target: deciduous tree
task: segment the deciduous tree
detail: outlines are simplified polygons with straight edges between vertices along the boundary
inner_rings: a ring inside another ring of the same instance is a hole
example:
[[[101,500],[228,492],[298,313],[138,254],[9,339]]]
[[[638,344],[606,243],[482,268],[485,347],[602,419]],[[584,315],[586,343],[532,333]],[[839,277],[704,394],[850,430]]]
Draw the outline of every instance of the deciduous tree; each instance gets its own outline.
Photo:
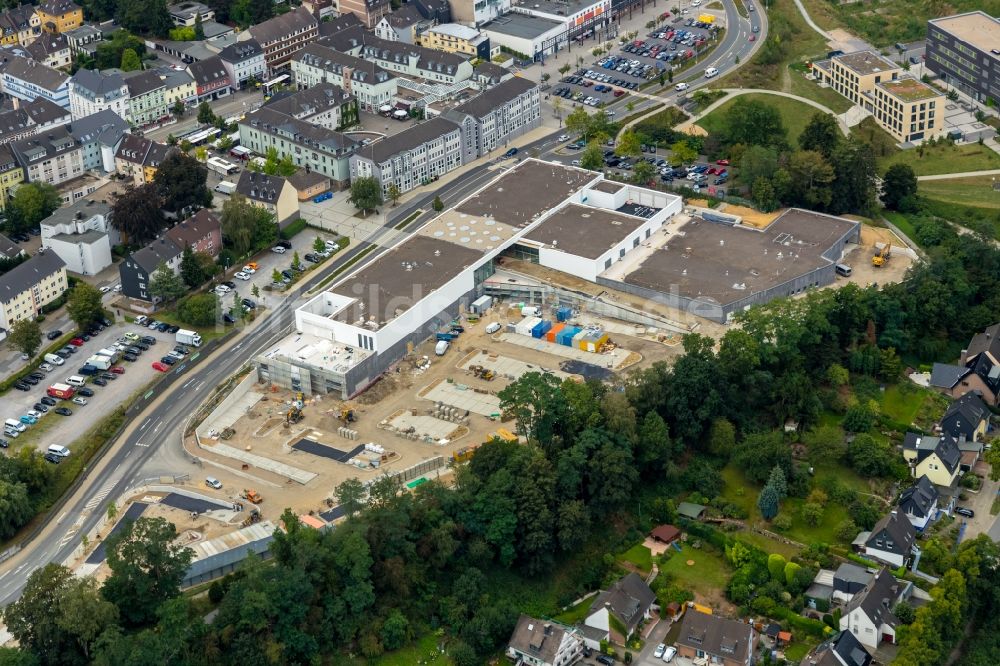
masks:
[[[837,120],[832,114],[818,112],[813,114],[803,131],[798,140],[801,149],[807,151],[816,151],[828,159],[840,143],[842,136]]]
[[[104,317],[105,313],[103,309],[101,292],[93,286],[80,280],[71,290],[68,297],[66,307],[69,315],[79,329],[84,330],[90,325]]]
[[[127,48],[122,53],[120,68],[121,70],[126,72],[135,71],[141,69],[142,67],[141,61],[137,53],[132,48]]]
[[[582,152],[580,159],[580,167],[586,169],[596,171],[602,171],[604,164],[604,156],[603,151],[600,146],[596,141],[591,141]]]
[[[218,296],[214,293],[195,294],[181,300],[177,307],[177,315],[180,320],[190,325],[197,327],[211,326],[217,322],[219,307]]]
[[[883,177],[881,197],[886,208],[893,210],[900,210],[902,202],[909,197],[913,197],[917,192],[917,179],[911,165],[899,163],[890,166]]]
[[[184,283],[188,288],[193,289],[199,286],[205,281],[206,277],[203,271],[201,264],[192,249],[190,245],[186,245],[183,251],[180,266],[180,274]]]
[[[42,220],[46,218],[61,205],[61,197],[56,188],[49,184],[42,182],[33,182],[19,185],[14,192],[13,197],[8,203],[6,208],[7,220],[4,226],[11,232],[23,232],[37,227]]]
[[[207,168],[196,159],[182,152],[174,151],[169,154],[160,164],[154,177],[154,182],[163,203],[163,208],[168,211],[179,212],[189,208],[198,208],[211,205],[212,196],[207,186]]]
[[[615,149],[615,154],[620,157],[636,157],[641,155],[641,143],[637,134],[631,129],[625,129],[617,138]]]
[[[383,200],[381,183],[375,177],[360,177],[352,180],[350,191],[349,201],[365,214],[370,210],[374,210],[383,204]]]
[[[39,325],[32,318],[17,320],[12,326],[8,338],[11,345],[17,350],[29,356],[34,356],[40,347],[42,339],[42,335]]]
[[[165,301],[173,301],[187,293],[187,289],[181,277],[170,268],[165,261],[161,261],[157,268],[150,277],[149,284],[149,293],[153,296]]]
[[[140,186],[128,186],[120,193],[113,193],[112,215],[111,223],[124,237],[125,242],[134,245],[142,245],[152,240],[166,224],[161,208],[161,201],[157,186],[153,183],[147,183]]]

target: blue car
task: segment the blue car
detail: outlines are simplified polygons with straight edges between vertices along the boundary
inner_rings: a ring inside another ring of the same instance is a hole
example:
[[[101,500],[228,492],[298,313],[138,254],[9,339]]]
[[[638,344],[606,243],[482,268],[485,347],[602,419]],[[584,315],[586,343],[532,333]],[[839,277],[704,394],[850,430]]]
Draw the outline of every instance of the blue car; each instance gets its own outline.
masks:
[[[320,194],[313,198],[314,203],[320,203],[328,199],[332,199],[333,193],[328,191]]]
[[[518,148],[514,147],[506,151],[504,155],[505,158],[509,158],[512,157],[518,153]]]

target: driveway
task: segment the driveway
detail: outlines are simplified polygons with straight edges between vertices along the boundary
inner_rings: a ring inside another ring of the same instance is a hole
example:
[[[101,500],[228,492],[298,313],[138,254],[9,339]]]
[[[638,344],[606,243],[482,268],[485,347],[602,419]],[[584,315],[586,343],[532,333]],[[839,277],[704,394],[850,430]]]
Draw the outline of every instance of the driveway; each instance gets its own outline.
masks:
[[[642,666],[661,666],[664,662],[658,658],[654,658],[653,654],[656,648],[660,643],[664,643],[665,637],[672,625],[672,621],[665,619],[661,619],[652,629],[645,640],[645,644],[643,650],[637,655],[633,655],[633,663]]]

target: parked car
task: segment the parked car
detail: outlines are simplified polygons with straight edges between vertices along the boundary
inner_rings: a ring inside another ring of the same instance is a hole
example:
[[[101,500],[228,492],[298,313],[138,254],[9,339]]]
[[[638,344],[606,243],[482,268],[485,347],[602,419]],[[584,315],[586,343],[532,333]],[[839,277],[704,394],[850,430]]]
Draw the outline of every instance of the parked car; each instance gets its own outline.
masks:
[[[959,506],[954,509],[956,514],[967,517],[971,518],[975,517],[975,513],[973,509],[967,507]]]
[[[113,381],[117,379],[117,375],[113,373],[109,372],[105,372],[101,373],[100,378],[111,381]]]
[[[85,341],[81,338],[80,337],[76,337],[72,339],[71,339],[69,343],[71,345],[75,347],[79,347],[83,345]]]
[[[241,270],[241,272],[253,275],[256,271],[256,270],[257,269],[249,264],[244,266]]]
[[[110,371],[115,374],[120,375],[125,373],[125,368],[121,366],[111,366]]]
[[[675,655],[676,657],[677,651],[676,647],[672,646],[668,646],[662,656],[662,660],[665,662],[671,662]]]
[[[54,410],[54,412],[62,416],[70,416],[74,413],[71,409],[64,407],[59,407]]]
[[[280,240],[276,242],[276,246],[281,247],[287,250],[292,249],[292,245],[290,241],[284,240]]]
[[[93,390],[85,387],[77,389],[77,395],[88,397],[92,397],[96,394]]]
[[[107,381],[99,377],[97,377],[91,380],[93,384],[98,386],[103,387],[107,386]]]
[[[241,271],[236,273],[235,272],[234,276],[236,279],[243,280],[245,281],[250,279],[250,275],[244,272]]]
[[[130,362],[134,362],[138,359],[137,355],[133,354],[127,353],[123,355],[123,360]]]
[[[152,368],[157,371],[162,372],[167,372],[169,369],[168,365],[167,365],[158,361],[152,363]]]
[[[211,477],[206,477],[205,482],[206,486],[218,490],[222,488],[222,484],[219,480],[215,478],[210,476]]]
[[[34,404],[33,407],[34,410],[43,414],[48,412],[49,407],[39,402]]]
[[[272,252],[280,254],[284,254],[287,250],[283,247],[279,246],[276,246],[272,248]]]
[[[61,456],[59,456],[53,453],[47,453],[43,456],[46,461],[56,465],[60,464],[62,460]]]
[[[39,367],[41,370],[47,373],[52,371],[53,369],[52,365],[48,363],[42,363]]]
[[[518,148],[514,147],[512,147],[504,153],[503,157],[506,158],[510,158],[512,157],[518,153]]]
[[[48,333],[46,337],[49,341],[55,340],[62,336],[63,334],[61,330],[53,330]]]
[[[160,359],[161,363],[171,366],[176,363],[177,359],[169,356],[165,356]]]
[[[84,406],[88,404],[86,398],[78,396],[75,397],[70,401],[78,405]]]

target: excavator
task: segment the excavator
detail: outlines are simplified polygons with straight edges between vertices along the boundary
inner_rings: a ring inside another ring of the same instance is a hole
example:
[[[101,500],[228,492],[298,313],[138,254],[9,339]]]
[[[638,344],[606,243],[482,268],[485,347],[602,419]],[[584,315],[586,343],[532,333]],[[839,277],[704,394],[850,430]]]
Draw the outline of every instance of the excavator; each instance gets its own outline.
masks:
[[[876,247],[876,253],[872,258],[872,265],[876,267],[880,267],[886,264],[891,257],[891,243],[886,243],[880,248]]]
[[[469,368],[474,376],[485,381],[491,381],[494,379],[495,375],[494,371],[481,365],[474,365]]]
[[[297,423],[303,419],[303,414],[301,409],[297,406],[293,404],[288,411],[285,416],[285,421],[286,425],[289,425]]]
[[[243,520],[241,527],[247,527],[251,525],[260,521],[261,517],[260,510],[253,506],[250,510],[248,517]]]
[[[357,417],[356,412],[352,409],[344,405],[340,410],[338,417],[341,422],[345,425],[357,421]]]
[[[263,500],[262,496],[255,490],[251,489],[244,489],[241,494],[241,498],[242,498],[254,504],[260,504]]]

